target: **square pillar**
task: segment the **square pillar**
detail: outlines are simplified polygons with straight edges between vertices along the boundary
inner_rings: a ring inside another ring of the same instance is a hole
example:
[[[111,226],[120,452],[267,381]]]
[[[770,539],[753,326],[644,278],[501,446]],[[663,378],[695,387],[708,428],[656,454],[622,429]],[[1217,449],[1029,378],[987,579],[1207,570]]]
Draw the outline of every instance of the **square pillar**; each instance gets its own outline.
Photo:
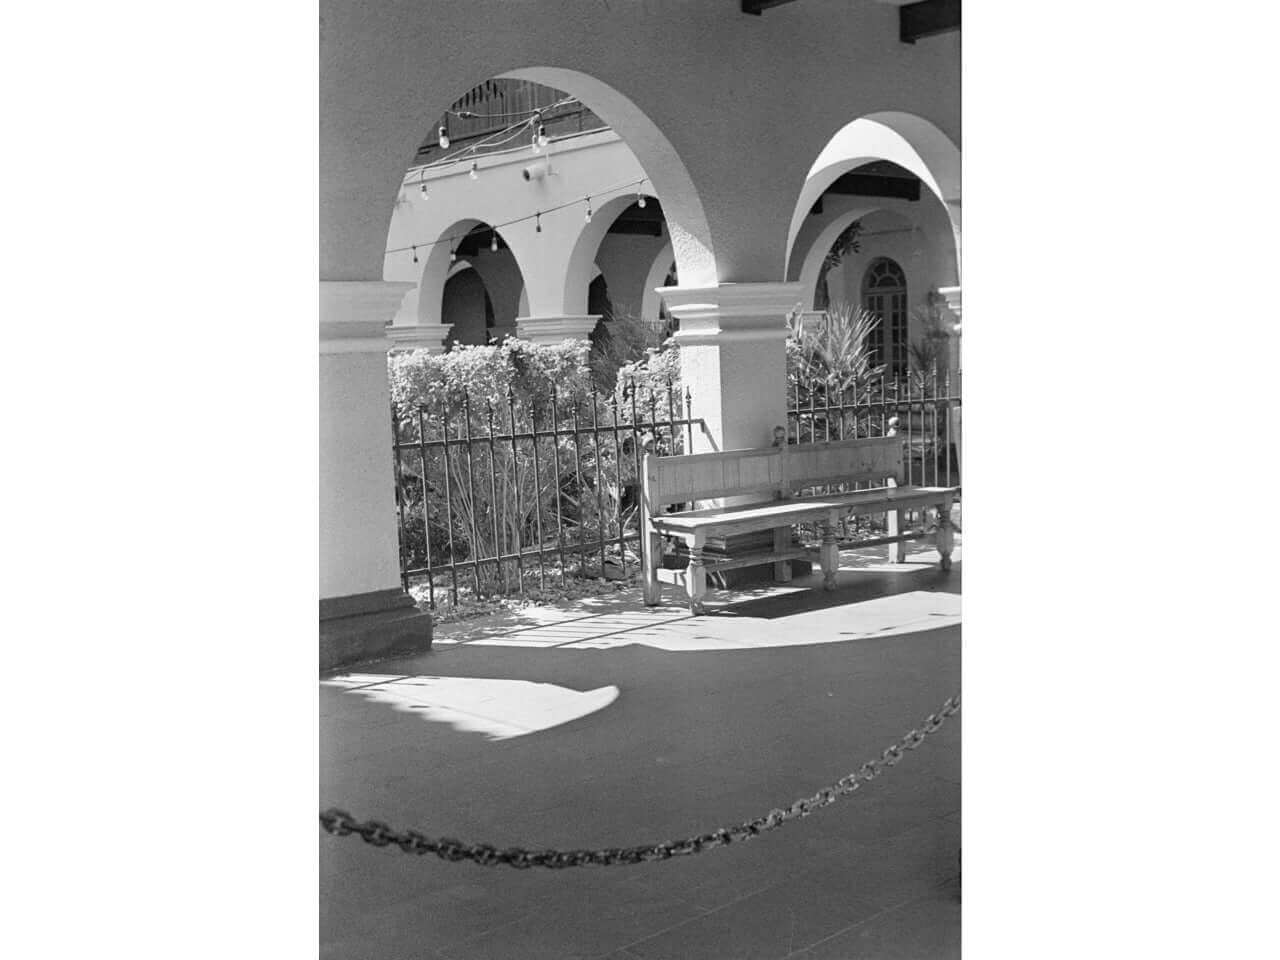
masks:
[[[387,323],[413,285],[407,282],[320,282],[319,313],[319,584],[321,630],[320,663],[322,669],[396,652],[408,652],[430,647],[430,616],[419,612],[401,585],[389,390],[386,360],[388,350]]]
[[[768,447],[775,441],[775,428],[787,426],[786,315],[800,304],[802,284],[797,282],[738,283],[657,288],[669,310],[681,323],[674,337],[680,348],[681,380],[691,393],[693,417],[703,419],[706,430],[693,429],[692,453]],[[786,543],[791,537],[790,527],[707,540],[706,553],[713,556],[735,556]],[[781,574],[780,579],[789,579],[790,571],[779,565],[767,564],[724,573],[728,585]],[[715,501],[727,504],[756,498],[740,497]]]
[[[680,320],[680,329],[673,335],[680,348],[682,382],[691,392],[694,416],[705,420],[706,432],[694,429],[693,453],[770,446],[776,426],[786,426],[786,316],[802,299],[802,283],[794,282],[728,283],[697,287],[676,286],[657,289],[672,315]]]

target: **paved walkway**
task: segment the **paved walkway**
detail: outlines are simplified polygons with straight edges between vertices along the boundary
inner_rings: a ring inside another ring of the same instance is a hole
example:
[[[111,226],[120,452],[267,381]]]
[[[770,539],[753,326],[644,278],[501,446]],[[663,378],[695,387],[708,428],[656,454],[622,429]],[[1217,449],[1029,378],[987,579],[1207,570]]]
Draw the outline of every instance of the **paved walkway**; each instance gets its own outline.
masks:
[[[431,654],[326,677],[321,686],[321,803],[437,836],[532,847],[622,846],[689,836],[754,817],[813,793],[878,754],[960,688],[959,561],[948,576],[937,571],[933,550],[919,545],[902,565],[884,564],[881,551],[846,552],[836,592],[809,589],[819,578],[712,596],[713,614],[691,619],[672,593],[663,608],[644,608],[633,591],[560,609],[543,608],[440,627]],[[524,871],[449,863],[321,834],[321,955],[332,960],[389,960],[749,958],[928,958],[959,957],[960,713],[918,751],[849,798],[759,838],[692,857],[635,866]]]

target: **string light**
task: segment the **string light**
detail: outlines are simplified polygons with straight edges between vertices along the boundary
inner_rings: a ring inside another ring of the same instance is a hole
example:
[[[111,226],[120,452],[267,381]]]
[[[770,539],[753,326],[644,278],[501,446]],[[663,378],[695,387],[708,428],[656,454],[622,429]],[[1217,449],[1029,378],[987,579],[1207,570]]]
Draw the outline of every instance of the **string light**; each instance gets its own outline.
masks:
[[[412,248],[412,263],[418,263],[419,261],[416,251],[416,244]]]
[[[545,148],[548,144],[548,138],[545,131],[545,126],[540,122],[537,127],[537,137],[536,135],[537,145],[541,148]]]
[[[642,193],[637,192],[637,206],[642,209],[646,207],[646,198]]]
[[[492,231],[491,236],[490,251],[493,253],[497,253],[499,249],[498,240],[496,231]]]
[[[478,163],[473,160],[471,166],[469,175],[471,180],[478,180]]]
[[[451,245],[450,252],[450,264],[457,262],[457,254],[455,249]]]
[[[549,213],[565,209],[582,201],[571,200],[549,208],[545,211],[539,210],[532,214],[516,217],[506,221],[492,224],[489,228],[495,232],[500,229],[517,225],[531,220],[535,220],[535,232],[541,233],[541,214],[545,212]],[[453,235],[432,241],[392,248],[387,248],[383,251],[388,254],[410,252],[415,256],[417,246],[431,247],[441,243],[449,243],[451,247],[459,239]],[[610,196],[615,194],[631,192],[637,185],[647,182],[643,179],[622,184],[602,190],[597,196]],[[425,193],[425,180],[423,185]]]
[[[442,124],[439,126],[438,137],[438,142],[441,149],[448,149],[450,145],[450,140],[447,133],[446,125]]]
[[[587,224],[591,223],[593,214],[590,197],[586,197],[586,203],[587,205],[584,219]]]

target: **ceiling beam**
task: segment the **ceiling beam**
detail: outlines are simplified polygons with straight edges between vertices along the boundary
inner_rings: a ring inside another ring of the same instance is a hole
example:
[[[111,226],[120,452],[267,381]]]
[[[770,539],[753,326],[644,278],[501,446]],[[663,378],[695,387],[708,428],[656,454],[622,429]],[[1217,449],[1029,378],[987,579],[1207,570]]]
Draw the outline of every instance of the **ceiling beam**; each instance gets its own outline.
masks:
[[[618,234],[661,237],[663,233],[663,220],[648,220],[619,218],[612,223],[607,232],[611,234]]]
[[[919,201],[921,182],[914,178],[894,177],[854,172],[850,172],[841,176],[827,188],[827,193],[854,196],[900,199],[910,201]]]
[[[741,12],[758,16],[766,9],[778,6],[793,1],[791,0],[741,0]]]
[[[916,40],[949,32],[959,31],[961,27],[961,0],[921,0],[921,2],[910,3],[899,7],[900,42],[914,45]]]

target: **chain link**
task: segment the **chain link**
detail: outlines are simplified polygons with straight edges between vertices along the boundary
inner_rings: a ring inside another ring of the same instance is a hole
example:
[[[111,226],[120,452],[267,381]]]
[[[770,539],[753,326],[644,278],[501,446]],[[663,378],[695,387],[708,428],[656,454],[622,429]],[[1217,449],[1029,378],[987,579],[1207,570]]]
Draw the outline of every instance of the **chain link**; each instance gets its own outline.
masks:
[[[904,758],[904,750],[915,750],[960,708],[960,697],[948,698],[937,712],[928,716],[920,729],[913,729],[874,759],[810,797],[798,800],[785,809],[777,808],[765,815],[739,824],[690,838],[651,845],[590,850],[528,850],[516,847],[500,849],[488,844],[469,844],[449,838],[433,839],[413,830],[398,832],[379,820],[358,821],[346,812],[332,808],[319,814],[322,829],[339,837],[357,833],[365,842],[378,847],[396,845],[405,853],[421,855],[430,854],[451,862],[468,860],[483,866],[506,865],[520,870],[536,866],[554,869],[591,865],[606,866],[641,863],[697,854],[736,842],[744,841],[815,812],[871,781]]]

